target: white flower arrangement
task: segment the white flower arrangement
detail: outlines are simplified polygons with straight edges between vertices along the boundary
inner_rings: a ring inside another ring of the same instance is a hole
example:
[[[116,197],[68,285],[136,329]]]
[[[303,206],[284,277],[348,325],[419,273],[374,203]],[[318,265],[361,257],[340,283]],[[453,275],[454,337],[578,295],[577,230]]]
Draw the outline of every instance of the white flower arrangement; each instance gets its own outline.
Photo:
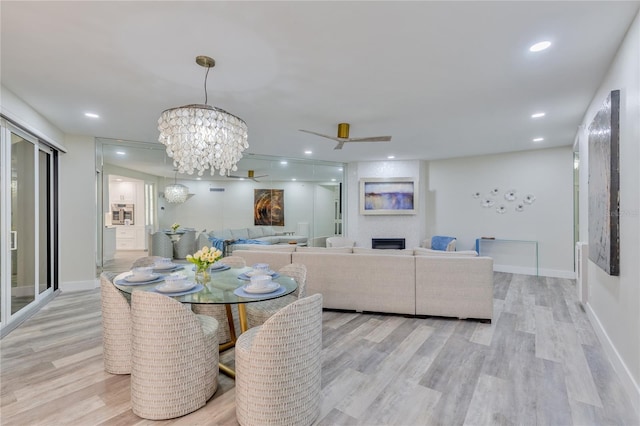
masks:
[[[219,250],[212,247],[205,246],[192,255],[187,255],[186,260],[196,265],[196,271],[205,271],[214,263],[222,258],[222,252]]]

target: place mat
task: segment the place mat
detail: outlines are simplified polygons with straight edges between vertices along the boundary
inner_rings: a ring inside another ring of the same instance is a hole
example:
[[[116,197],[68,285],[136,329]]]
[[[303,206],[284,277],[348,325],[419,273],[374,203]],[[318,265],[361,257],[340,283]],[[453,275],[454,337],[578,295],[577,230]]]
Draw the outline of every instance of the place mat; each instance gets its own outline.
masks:
[[[114,283],[117,285],[132,286],[142,285],[146,285],[162,281],[163,281],[165,276],[161,275],[149,281],[142,281],[130,282],[126,280],[126,277],[115,281]]]
[[[193,288],[187,291],[173,293],[161,292],[156,290],[158,289],[154,289],[154,292],[167,296],[171,297],[175,297],[180,296],[196,293],[204,289],[204,285],[198,284]]]
[[[234,294],[240,297],[257,299],[266,298],[272,298],[270,297],[281,295],[287,292],[287,289],[281,285],[278,289],[270,293],[250,293],[246,292],[242,286],[234,290]]]
[[[251,277],[246,275],[247,274],[243,273],[239,275],[238,274],[238,278],[242,280],[250,281],[251,279]],[[274,274],[271,274],[272,279],[276,279],[276,278],[280,277],[280,274],[276,272],[272,273]]]

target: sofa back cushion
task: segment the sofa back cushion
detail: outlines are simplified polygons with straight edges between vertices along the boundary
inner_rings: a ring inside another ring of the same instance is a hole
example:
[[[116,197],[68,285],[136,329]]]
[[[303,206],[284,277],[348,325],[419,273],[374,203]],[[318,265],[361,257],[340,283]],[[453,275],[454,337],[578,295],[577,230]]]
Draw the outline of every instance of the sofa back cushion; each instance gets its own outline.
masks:
[[[474,250],[454,251],[445,251],[428,249],[424,248],[419,248],[417,247],[413,249],[414,255],[419,256],[431,256],[454,257],[477,257],[478,253]]]
[[[266,251],[285,252],[290,253],[295,251],[296,247],[295,245],[281,244],[239,244],[234,247],[234,254],[236,250],[241,251],[247,250],[262,251]]]
[[[256,226],[254,227],[249,227],[248,230],[248,238],[252,239],[259,238],[264,236],[263,228],[260,226]]]
[[[352,252],[355,254],[365,254],[388,255],[407,255],[411,256],[415,253],[413,249],[374,249],[370,248],[354,247]]]
[[[263,236],[267,237],[269,236],[273,236],[275,235],[275,231],[272,226],[262,226],[262,228]]]
[[[349,247],[329,247],[331,248],[323,247],[314,247],[298,246],[296,249],[297,252],[305,252],[328,253],[353,253],[353,248]]]
[[[216,230],[209,232],[209,236],[212,237],[223,240],[231,240],[234,238],[233,237],[230,230],[228,229],[223,229],[221,230]]]
[[[230,231],[233,238],[234,239],[249,239],[249,235],[248,230],[247,228],[239,228],[237,229],[231,229]]]
[[[346,309],[360,311],[387,312],[405,314],[415,314],[415,257],[377,254],[355,254],[349,255],[326,250],[322,252],[300,251],[292,252],[292,262],[304,264],[307,268],[307,295],[322,293],[324,298],[323,307],[333,309]]]

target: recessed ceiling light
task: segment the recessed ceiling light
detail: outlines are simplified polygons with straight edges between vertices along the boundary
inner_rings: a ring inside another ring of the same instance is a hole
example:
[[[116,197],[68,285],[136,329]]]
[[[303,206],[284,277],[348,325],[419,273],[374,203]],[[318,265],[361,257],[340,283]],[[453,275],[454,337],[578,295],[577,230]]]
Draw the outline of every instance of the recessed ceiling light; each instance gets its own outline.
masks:
[[[551,44],[551,42],[549,41],[544,41],[536,43],[529,48],[529,51],[534,52],[538,52],[547,49]]]
[[[119,155],[125,155],[127,154],[123,151],[116,151],[116,154]]]
[[[196,180],[200,181],[202,178],[201,177],[197,177]]]
[[[280,164],[282,165],[286,165],[289,163],[286,161],[281,161]]]
[[[392,155],[390,155],[386,157],[388,158],[386,159],[393,159],[396,157]]]
[[[337,180],[334,178],[332,178],[331,181],[334,182]]]
[[[343,171],[343,168],[341,167],[337,170],[342,171]]]
[[[124,180],[120,178],[118,178],[117,177],[116,181],[120,182]]]
[[[540,118],[545,116],[545,113],[543,112],[537,112],[539,113],[535,113],[531,115],[531,118]]]
[[[293,181],[294,181],[298,180],[295,178],[290,179]]]
[[[536,137],[538,138],[534,138],[533,141],[534,142],[540,142],[544,140],[544,138],[540,137]]]
[[[303,152],[305,153],[304,154],[308,155],[312,154],[312,151],[311,150],[307,150]]]
[[[99,115],[94,113],[93,113],[88,112],[84,114],[86,117],[93,118],[99,118]]]

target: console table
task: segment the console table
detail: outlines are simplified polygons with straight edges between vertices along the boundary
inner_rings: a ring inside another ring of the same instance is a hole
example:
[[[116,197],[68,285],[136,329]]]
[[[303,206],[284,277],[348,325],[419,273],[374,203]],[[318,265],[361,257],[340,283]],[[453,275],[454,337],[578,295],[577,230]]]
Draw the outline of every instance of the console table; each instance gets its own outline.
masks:
[[[480,256],[487,256],[494,259],[494,270],[500,270],[502,266],[507,268],[506,272],[513,272],[539,276],[539,270],[538,241],[532,240],[501,239],[487,238],[478,238],[476,241],[476,250]]]

